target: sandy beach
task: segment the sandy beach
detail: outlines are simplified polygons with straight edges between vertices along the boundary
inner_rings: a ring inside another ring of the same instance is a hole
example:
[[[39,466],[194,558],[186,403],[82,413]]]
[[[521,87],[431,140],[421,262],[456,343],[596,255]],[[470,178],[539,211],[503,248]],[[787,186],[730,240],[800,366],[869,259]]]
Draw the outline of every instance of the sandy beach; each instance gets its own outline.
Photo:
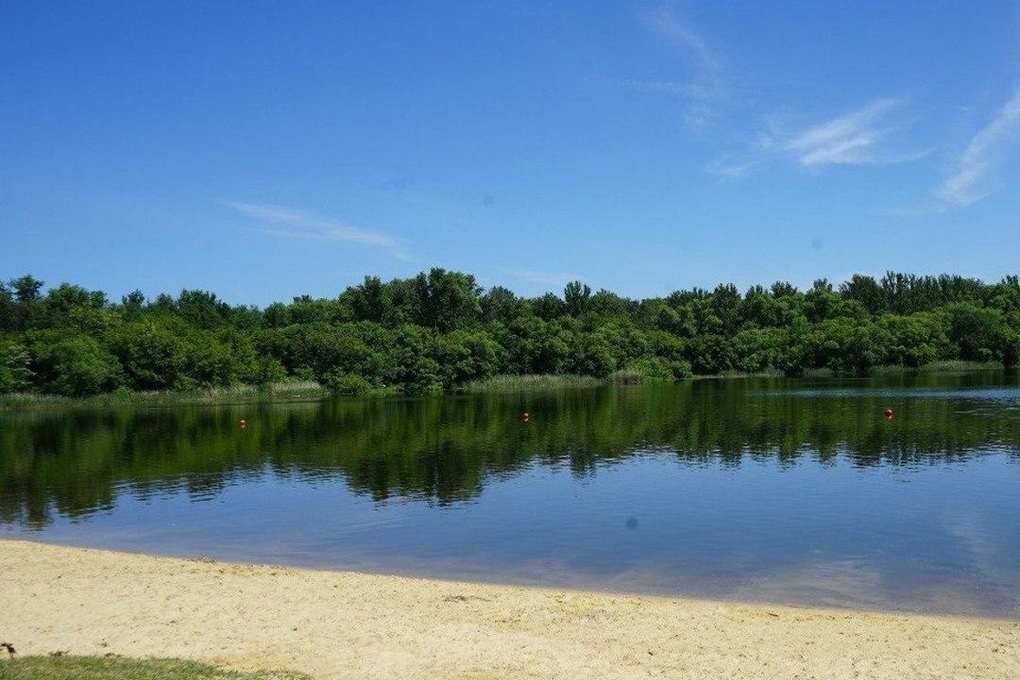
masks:
[[[466,583],[166,558],[2,540],[3,605],[0,609],[0,640],[12,643],[23,656],[57,652],[194,658],[237,669],[286,669],[303,671],[321,680],[359,678],[767,678],[1010,679],[1020,678],[1020,622],[770,606]]]

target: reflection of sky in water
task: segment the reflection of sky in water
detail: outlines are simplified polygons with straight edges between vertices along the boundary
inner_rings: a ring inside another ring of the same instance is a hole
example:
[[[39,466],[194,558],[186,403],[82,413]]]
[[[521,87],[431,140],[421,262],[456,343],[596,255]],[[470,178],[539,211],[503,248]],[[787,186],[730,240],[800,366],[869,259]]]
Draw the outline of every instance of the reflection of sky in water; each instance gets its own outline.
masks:
[[[574,475],[567,465],[534,464],[514,475],[495,475],[473,501],[442,506],[428,499],[395,499],[379,502],[352,493],[336,471],[290,473],[269,468],[231,478],[214,493],[197,485],[140,494],[122,485],[115,506],[75,522],[60,517],[40,535],[19,528],[5,533],[62,542],[177,555],[462,578],[801,603],[1020,616],[1019,465],[1004,452],[987,451],[964,462],[927,463],[920,466],[857,467],[845,452],[822,466],[809,455],[794,464],[744,457],[739,464],[693,463],[670,451],[656,450]]]

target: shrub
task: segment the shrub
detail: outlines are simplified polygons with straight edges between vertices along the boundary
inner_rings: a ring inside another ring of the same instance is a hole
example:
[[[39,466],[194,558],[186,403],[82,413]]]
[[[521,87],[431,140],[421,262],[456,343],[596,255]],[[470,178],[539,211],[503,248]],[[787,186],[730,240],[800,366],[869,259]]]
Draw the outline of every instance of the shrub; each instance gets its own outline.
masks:
[[[367,379],[359,375],[344,373],[339,370],[333,370],[328,373],[323,381],[323,385],[332,395],[355,396],[360,396],[369,392],[372,387]]]

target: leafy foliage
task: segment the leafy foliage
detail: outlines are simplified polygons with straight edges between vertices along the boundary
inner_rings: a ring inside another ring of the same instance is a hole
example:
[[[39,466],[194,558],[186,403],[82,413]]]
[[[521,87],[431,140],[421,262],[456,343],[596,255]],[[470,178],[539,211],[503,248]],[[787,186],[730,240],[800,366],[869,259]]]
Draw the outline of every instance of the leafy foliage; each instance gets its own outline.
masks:
[[[413,394],[446,389],[498,375],[573,374],[605,378],[613,374],[668,380],[727,372],[800,374],[813,369],[862,375],[877,366],[896,365],[916,369],[938,362],[977,361],[1015,365],[1020,359],[1020,276],[1007,276],[994,285],[958,276],[918,276],[889,272],[880,279],[858,274],[837,286],[822,278],[803,293],[787,282],[753,286],[743,296],[733,284],[676,291],[664,297],[635,301],[573,280],[559,296],[551,292],[528,300],[499,285],[484,292],[470,274],[435,268],[411,278],[388,281],[370,276],[331,299],[302,296],[264,308],[230,305],[208,291],[184,290],[176,297],[161,293],[149,301],[138,289],[112,303],[105,293],[66,283],[46,290],[43,282],[27,274],[0,284],[0,393],[29,392],[81,396],[118,390],[151,391],[268,384],[282,380],[315,380],[344,394],[391,386]]]

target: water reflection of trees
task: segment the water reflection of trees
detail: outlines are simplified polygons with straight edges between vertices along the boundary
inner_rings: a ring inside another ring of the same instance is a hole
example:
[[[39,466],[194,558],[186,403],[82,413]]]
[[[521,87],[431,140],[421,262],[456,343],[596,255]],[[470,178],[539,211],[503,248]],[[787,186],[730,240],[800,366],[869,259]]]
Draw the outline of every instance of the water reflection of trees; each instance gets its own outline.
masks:
[[[745,460],[773,460],[779,465],[830,464],[842,457],[859,466],[913,466],[960,460],[989,449],[1020,451],[1020,419],[1000,399],[969,399],[966,392],[924,398],[924,393],[803,391],[804,383],[732,381],[535,393],[457,396],[402,400],[348,400],[299,405],[263,405],[93,411],[42,411],[6,415],[0,429],[0,522],[30,527],[45,527],[54,512],[74,519],[112,506],[123,489],[143,498],[175,491],[206,497],[238,482],[268,473],[300,480],[342,479],[354,492],[380,500],[399,496],[446,504],[472,499],[489,481],[534,465],[565,465],[581,477],[640,452],[674,456],[680,464],[740,466]],[[897,410],[892,421],[882,417],[885,407]],[[237,427],[240,416],[247,420],[247,429]],[[528,410],[528,423],[518,416]]]

